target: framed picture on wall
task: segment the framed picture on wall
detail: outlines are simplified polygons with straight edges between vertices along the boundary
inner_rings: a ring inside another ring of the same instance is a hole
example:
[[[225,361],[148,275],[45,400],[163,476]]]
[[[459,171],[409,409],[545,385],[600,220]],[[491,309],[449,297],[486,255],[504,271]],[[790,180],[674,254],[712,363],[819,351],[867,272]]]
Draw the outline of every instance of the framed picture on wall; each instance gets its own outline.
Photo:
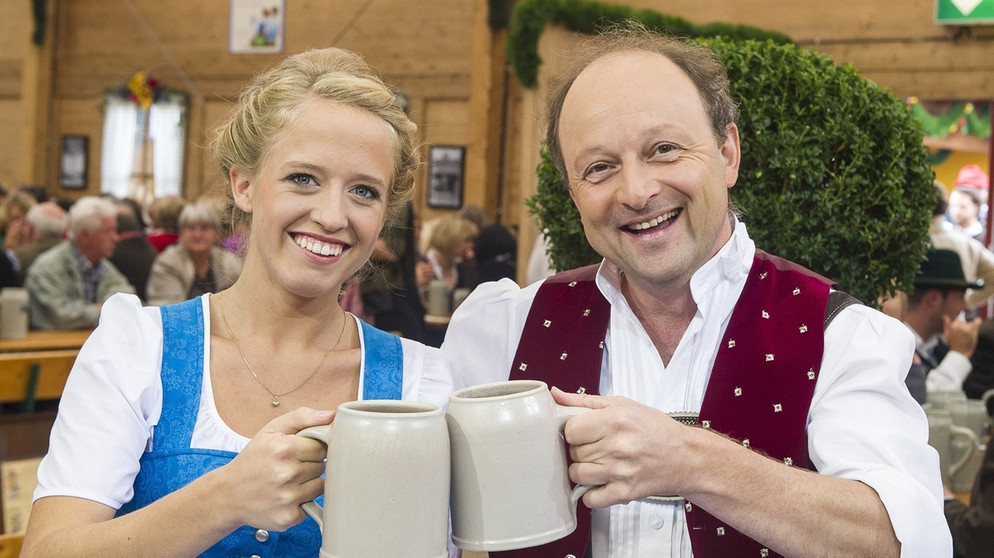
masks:
[[[61,146],[59,183],[63,188],[84,189],[86,185],[88,162],[88,136],[78,135],[67,135],[62,138]]]
[[[428,188],[427,203],[429,207],[457,209],[462,207],[464,183],[464,169],[465,147],[461,146],[451,146],[437,145],[429,147]]]
[[[282,53],[284,41],[285,0],[230,0],[229,52],[236,54]]]

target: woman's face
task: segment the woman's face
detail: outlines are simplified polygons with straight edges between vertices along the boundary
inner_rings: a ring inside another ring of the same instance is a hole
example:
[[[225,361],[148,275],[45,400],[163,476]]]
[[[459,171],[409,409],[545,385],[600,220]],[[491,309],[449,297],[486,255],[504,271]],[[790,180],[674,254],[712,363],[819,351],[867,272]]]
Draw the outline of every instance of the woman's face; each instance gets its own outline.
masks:
[[[181,227],[179,238],[181,244],[185,247],[187,251],[194,255],[200,255],[209,254],[211,249],[215,246],[218,240],[216,230],[213,225],[206,223],[194,223],[187,223]]]
[[[386,218],[396,145],[392,131],[386,123],[371,113],[340,103],[316,99],[307,102],[298,118],[287,126],[275,139],[257,175],[251,177],[232,169],[231,180],[235,201],[243,211],[251,214],[252,223],[243,274],[260,274],[263,281],[270,281],[299,297],[337,296],[341,285],[367,261]]]

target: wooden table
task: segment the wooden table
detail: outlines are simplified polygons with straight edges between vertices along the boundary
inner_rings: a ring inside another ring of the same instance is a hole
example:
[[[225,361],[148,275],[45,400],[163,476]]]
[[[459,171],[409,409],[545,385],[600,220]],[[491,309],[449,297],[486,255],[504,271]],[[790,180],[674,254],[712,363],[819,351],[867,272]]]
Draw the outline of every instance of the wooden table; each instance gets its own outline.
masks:
[[[60,398],[70,371],[82,345],[92,330],[65,330],[44,330],[30,331],[26,337],[21,339],[0,339],[0,403],[21,403],[22,412],[33,412],[36,399],[55,400]]]
[[[93,330],[87,329],[80,330],[31,330],[24,339],[0,339],[0,353],[68,349],[78,351]]]

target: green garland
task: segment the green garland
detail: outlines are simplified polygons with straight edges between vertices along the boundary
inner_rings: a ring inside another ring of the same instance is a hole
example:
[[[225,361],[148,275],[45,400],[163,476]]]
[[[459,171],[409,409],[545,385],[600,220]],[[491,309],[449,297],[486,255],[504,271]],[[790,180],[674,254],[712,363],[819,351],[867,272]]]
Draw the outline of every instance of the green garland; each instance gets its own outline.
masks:
[[[912,97],[908,101],[912,113],[926,134],[931,137],[944,137],[954,133],[960,132],[973,137],[982,138],[987,138],[991,137],[990,112],[989,107],[978,113],[973,103],[965,101],[955,103],[946,112],[935,115],[931,114],[916,98]]]
[[[668,32],[677,36],[690,38],[721,37],[743,40],[747,39],[770,40],[776,43],[792,43],[789,37],[780,33],[743,25],[712,23],[698,25],[679,17],[665,15],[649,10],[639,10],[626,6],[609,4],[586,0],[522,0],[513,7],[507,44],[507,57],[519,80],[525,87],[532,88],[537,84],[538,71],[542,61],[538,53],[538,41],[547,24],[558,24],[571,31],[589,34],[608,24],[631,19],[638,20],[651,29]],[[491,0],[491,13],[495,12],[494,5],[502,2]]]

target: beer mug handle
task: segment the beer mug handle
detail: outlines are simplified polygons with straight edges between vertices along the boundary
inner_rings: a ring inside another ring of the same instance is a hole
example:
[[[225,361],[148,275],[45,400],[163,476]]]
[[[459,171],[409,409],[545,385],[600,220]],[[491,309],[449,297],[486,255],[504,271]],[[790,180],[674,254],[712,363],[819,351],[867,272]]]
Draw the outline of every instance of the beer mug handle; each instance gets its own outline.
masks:
[[[573,407],[558,405],[557,403],[556,408],[557,416],[559,420],[559,431],[565,444],[564,431],[565,425],[569,418],[588,412],[592,409],[584,407]],[[588,485],[576,485],[571,492],[571,501],[573,510],[575,516],[576,505],[582,496],[594,486]]]
[[[951,478],[957,474],[968,462],[972,456],[973,452],[976,451],[979,444],[979,441],[976,435],[971,429],[956,425],[950,425],[951,440],[958,438],[965,438],[967,448],[962,457],[949,467],[949,477]]]
[[[990,408],[988,405],[988,400],[994,397],[994,389],[989,389],[982,394],[981,400],[984,406],[985,412],[990,413]]]
[[[319,441],[327,445],[330,438],[332,424],[308,427],[298,432],[298,435]],[[301,507],[306,514],[315,520],[320,530],[323,530],[323,509],[313,500],[302,503]]]

